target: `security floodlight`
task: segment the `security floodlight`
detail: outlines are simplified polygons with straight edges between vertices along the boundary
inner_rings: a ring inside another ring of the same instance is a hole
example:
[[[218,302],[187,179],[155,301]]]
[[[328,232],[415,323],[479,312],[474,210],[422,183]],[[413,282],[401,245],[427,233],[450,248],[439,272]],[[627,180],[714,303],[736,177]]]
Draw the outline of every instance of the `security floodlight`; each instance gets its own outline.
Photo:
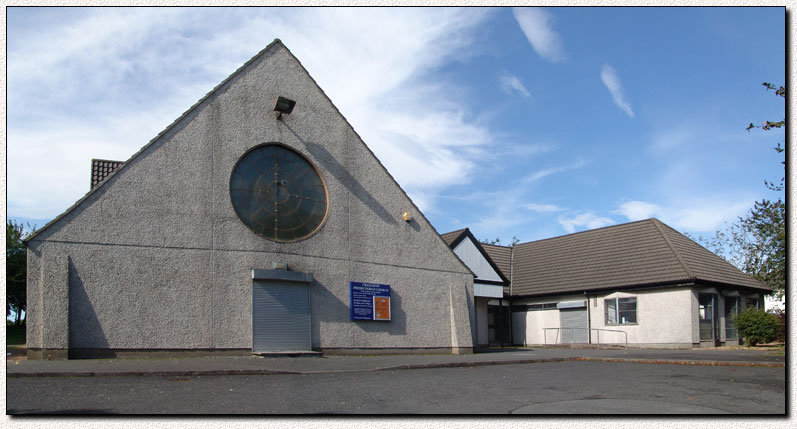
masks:
[[[290,114],[292,111],[296,103],[295,101],[279,96],[275,103],[274,111],[278,112],[277,117],[278,121],[282,119],[282,114]]]

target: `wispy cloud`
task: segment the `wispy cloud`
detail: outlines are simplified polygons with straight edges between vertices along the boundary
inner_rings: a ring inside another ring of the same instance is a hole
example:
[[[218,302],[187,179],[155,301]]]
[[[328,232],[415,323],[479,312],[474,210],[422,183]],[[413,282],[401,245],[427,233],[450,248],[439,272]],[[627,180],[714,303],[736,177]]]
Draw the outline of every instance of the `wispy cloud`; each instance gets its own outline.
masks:
[[[509,74],[505,72],[500,75],[499,79],[501,88],[508,93],[517,92],[525,98],[531,97],[531,94],[518,77]]]
[[[662,154],[677,148],[682,147],[689,143],[696,138],[697,133],[684,127],[672,127],[674,128],[664,130],[653,137],[653,142],[650,147],[652,151],[658,154]]]
[[[575,233],[577,228],[582,227],[589,229],[593,229],[615,224],[616,222],[610,218],[597,215],[591,211],[583,213],[571,217],[561,216],[557,219],[559,223],[567,233]]]
[[[626,98],[625,92],[623,88],[619,77],[615,69],[607,64],[603,64],[600,76],[602,81],[611,94],[615,104],[630,117],[634,118],[634,113],[629,102]]]
[[[16,27],[8,33],[8,184],[8,208],[13,216],[54,217],[88,191],[89,162],[94,156],[125,160],[232,72],[278,36],[290,48],[391,173],[424,210],[434,203],[435,189],[470,181],[476,165],[495,138],[488,126],[474,118],[456,88],[433,73],[442,65],[472,55],[472,31],[492,13],[486,9],[288,8],[267,9],[259,8],[101,8],[74,10],[54,25],[29,28]],[[58,189],[42,171],[59,171]],[[38,169],[21,168],[35,161]]]
[[[579,159],[578,161],[572,164],[567,165],[558,167],[553,167],[540,170],[534,172],[526,176],[521,179],[521,183],[530,183],[538,181],[550,175],[559,173],[580,168],[586,165],[588,163],[582,159]]]
[[[537,54],[549,61],[554,63],[566,60],[566,55],[561,37],[552,29],[552,16],[547,12],[539,8],[525,7],[517,7],[512,9],[514,16],[528,40]]]
[[[550,213],[562,211],[566,209],[556,205],[550,204],[542,204],[530,203],[523,206],[531,211],[539,213]]]

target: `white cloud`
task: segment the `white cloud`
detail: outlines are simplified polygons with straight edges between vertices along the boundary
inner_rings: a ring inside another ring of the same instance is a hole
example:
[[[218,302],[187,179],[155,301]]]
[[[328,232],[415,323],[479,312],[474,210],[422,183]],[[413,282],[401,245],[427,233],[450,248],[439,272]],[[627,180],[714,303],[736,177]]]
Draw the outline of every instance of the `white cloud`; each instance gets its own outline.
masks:
[[[587,229],[593,229],[615,224],[615,221],[609,218],[596,215],[596,214],[590,211],[570,217],[560,216],[557,220],[567,233],[575,233],[577,227],[584,227]]]
[[[683,231],[688,231],[700,233],[717,231],[725,222],[732,221],[737,217],[743,215],[753,204],[753,198],[740,198],[736,196],[723,195],[710,197],[694,198],[684,198],[671,205],[661,205],[643,201],[629,201],[622,204],[614,212],[625,216],[631,221],[646,219],[652,217],[656,217],[666,224]]]
[[[565,210],[565,209],[556,205],[550,204],[542,204],[530,203],[523,206],[530,211],[541,213],[550,213],[557,212]]]
[[[629,201],[620,205],[619,209],[615,212],[626,216],[631,221],[647,219],[652,217],[656,214],[661,212],[662,208],[658,205],[641,201]]]
[[[423,210],[434,204],[434,191],[451,184],[468,183],[476,165],[494,139],[490,128],[474,119],[449,82],[440,80],[433,72],[446,63],[473,55],[470,33],[492,13],[487,9],[299,8],[100,8],[74,10],[61,20],[50,20],[51,25],[8,30],[8,208],[11,216],[54,217],[88,191],[89,159],[101,157],[127,159],[237,68],[278,36],[296,55],[386,167]],[[59,171],[57,190],[43,171]],[[35,162],[36,169],[22,168]]]
[[[511,75],[507,73],[503,73],[499,78],[501,87],[504,91],[508,93],[517,92],[525,98],[527,98],[531,96],[530,92],[527,89],[519,79],[518,77]]]
[[[551,27],[552,16],[544,10],[537,8],[524,7],[522,8],[517,7],[512,9],[514,15],[523,32],[537,54],[549,61],[554,63],[564,61],[566,57],[561,38]]]
[[[629,102],[627,101],[625,93],[616,70],[607,64],[604,64],[602,68],[600,76],[603,83],[607,87],[611,94],[615,104],[630,117],[634,118],[634,113]]]

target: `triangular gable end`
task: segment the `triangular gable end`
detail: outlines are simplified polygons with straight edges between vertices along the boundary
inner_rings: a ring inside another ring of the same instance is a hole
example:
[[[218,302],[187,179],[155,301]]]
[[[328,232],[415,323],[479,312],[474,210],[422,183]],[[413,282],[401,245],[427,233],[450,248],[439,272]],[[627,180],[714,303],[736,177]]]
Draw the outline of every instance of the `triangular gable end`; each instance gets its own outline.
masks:
[[[476,276],[476,281],[484,283],[501,285],[505,286],[509,284],[508,279],[468,228],[443,234],[443,238],[458,257],[473,271]]]
[[[327,224],[313,240],[325,239],[330,245],[314,246],[318,253],[328,252],[342,235],[349,238],[347,253],[351,259],[394,264],[397,258],[404,259],[401,264],[461,273],[470,272],[445,244],[420,211],[300,63],[278,38],[199,101],[95,188],[29,239],[68,241],[145,246],[165,246],[207,248],[238,246],[255,250],[278,250],[275,245],[251,234],[231,216],[228,188],[229,176],[233,164],[246,150],[259,143],[281,142],[297,150],[323,171],[330,193],[330,216],[346,217],[349,226]],[[293,113],[279,122],[271,109],[278,94],[296,100],[298,105]],[[392,240],[393,251],[385,252],[383,239],[394,236],[398,227],[402,232]],[[296,243],[283,247],[307,250],[311,247]],[[405,223],[400,215],[407,211],[413,220]],[[406,246],[410,237],[415,246]]]

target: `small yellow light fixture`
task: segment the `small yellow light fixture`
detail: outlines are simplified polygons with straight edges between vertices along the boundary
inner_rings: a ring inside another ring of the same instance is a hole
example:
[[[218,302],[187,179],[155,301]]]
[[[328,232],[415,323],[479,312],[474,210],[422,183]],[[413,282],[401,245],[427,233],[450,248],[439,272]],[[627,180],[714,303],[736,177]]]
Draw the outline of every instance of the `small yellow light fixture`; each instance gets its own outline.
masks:
[[[409,222],[413,220],[412,215],[408,212],[404,212],[402,215],[404,221]]]

